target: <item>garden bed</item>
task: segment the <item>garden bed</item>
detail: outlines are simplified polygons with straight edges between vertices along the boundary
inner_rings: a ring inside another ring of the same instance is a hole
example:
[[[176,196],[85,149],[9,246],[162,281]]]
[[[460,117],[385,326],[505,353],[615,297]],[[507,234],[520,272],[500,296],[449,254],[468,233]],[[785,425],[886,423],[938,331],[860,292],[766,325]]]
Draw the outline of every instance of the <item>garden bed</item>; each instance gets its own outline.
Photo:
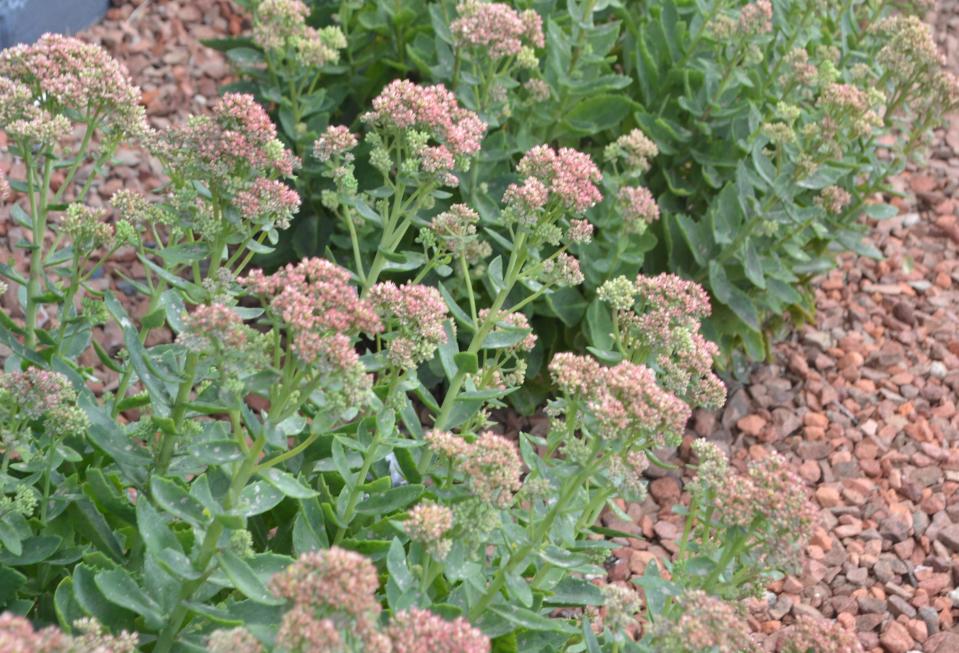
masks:
[[[739,470],[774,450],[786,456],[819,505],[819,523],[807,548],[803,570],[767,586],[761,598],[743,601],[750,627],[766,649],[774,651],[799,618],[836,620],[870,650],[900,653],[915,649],[937,653],[959,650],[959,632],[956,628],[956,561],[959,557],[959,414],[955,411],[959,386],[959,343],[953,327],[959,317],[959,211],[951,196],[959,183],[958,123],[937,134],[930,168],[905,174],[895,180],[906,198],[891,200],[899,215],[871,226],[867,242],[885,254],[882,261],[846,254],[838,268],[815,281],[816,321],[775,347],[771,363],[752,368],[747,384],[731,383],[727,403],[720,411],[697,410],[680,447],[659,451],[666,463],[695,463],[690,444],[702,437],[717,444]],[[250,27],[226,0],[180,1],[135,3],[110,11],[105,21],[82,37],[102,44],[125,65],[141,88],[150,123],[160,129],[183,121],[188,113],[206,113],[231,74],[225,57],[199,43],[199,39],[235,36]],[[683,522],[672,507],[689,501],[690,475],[653,466],[646,471],[650,495],[644,502],[618,503],[624,514],[604,513],[602,525],[631,538],[610,536],[615,546],[606,562],[609,584],[623,584],[643,576],[651,562],[671,559],[680,544]],[[102,206],[119,188],[149,192],[162,184],[159,163],[135,149],[121,149],[117,166],[88,202]],[[96,288],[113,290],[134,318],[143,318],[150,309],[124,278],[142,279],[145,271],[132,250],[122,250],[93,282]],[[521,430],[546,437],[546,417],[524,418],[507,409],[496,413],[498,430],[515,440]],[[18,269],[27,269],[29,252],[15,246],[27,232],[4,217],[0,222],[0,235]],[[936,13],[938,37],[955,62],[956,42],[950,4]],[[99,392],[115,390],[123,377],[103,367],[95,352],[80,361],[98,370]],[[96,332],[105,350],[113,354],[124,345],[124,332],[111,322]],[[16,320],[24,317],[12,288],[3,298],[4,311]],[[163,328],[150,334],[148,346],[170,341],[173,334]],[[3,160],[7,177],[23,178],[23,169]]]

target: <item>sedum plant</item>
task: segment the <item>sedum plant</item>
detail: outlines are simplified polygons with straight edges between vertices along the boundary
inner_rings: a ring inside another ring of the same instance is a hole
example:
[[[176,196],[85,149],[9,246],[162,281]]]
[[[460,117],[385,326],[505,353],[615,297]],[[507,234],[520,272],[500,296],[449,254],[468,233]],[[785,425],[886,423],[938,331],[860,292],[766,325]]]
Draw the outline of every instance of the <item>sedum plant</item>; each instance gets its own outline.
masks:
[[[294,55],[275,66],[257,33],[271,25],[262,8],[280,4],[313,24],[339,27],[347,36],[346,63],[316,86],[328,101],[316,119],[284,124],[285,138],[301,145],[329,123],[357,126],[367,101],[392,79],[419,78],[426,85],[443,83],[464,107],[477,113],[487,126],[482,154],[452,192],[454,200],[473,207],[483,224],[495,221],[498,206],[520,158],[535,144],[576,148],[602,163],[602,200],[587,210],[595,229],[592,243],[582,246],[584,285],[541,297],[531,305],[531,316],[547,324],[539,342],[546,355],[572,346],[604,346],[593,339],[599,287],[616,276],[670,272],[695,281],[709,290],[714,310],[703,326],[707,337],[719,345],[725,367],[769,355],[769,341],[792,322],[810,319],[814,306],[808,283],[846,249],[874,257],[879,253],[862,243],[865,221],[891,217],[895,208],[876,200],[888,177],[923,155],[926,135],[959,100],[956,79],[946,71],[928,28],[905,8],[878,0],[825,3],[714,0],[709,2],[484,2],[479,0],[391,3],[251,2],[254,42],[215,42],[241,63],[241,73],[256,86],[259,99],[282,111],[292,97],[283,80],[327,72]],[[276,256],[300,256],[328,249],[343,263],[351,253],[336,220],[320,205],[298,222],[309,235],[278,251]],[[531,383],[511,401],[529,411],[544,395],[542,384]],[[324,183],[322,167],[306,166],[298,184]],[[357,179],[376,178],[375,170],[357,169]],[[416,232],[405,234],[406,245],[414,244]],[[371,233],[364,247],[373,248],[377,237]],[[530,377],[542,381],[537,363]]]
[[[721,460],[705,447],[680,555],[660,575],[650,570],[636,588],[600,585],[616,532],[598,525],[601,513],[646,496],[642,474],[661,446],[678,444],[693,408],[722,404],[725,389],[710,367],[716,348],[699,333],[710,306],[704,289],[673,274],[617,276],[600,287],[604,309],[590,318],[597,343],[587,355],[558,351],[544,367],[556,391],[546,408],[549,430],[509,438],[496,432],[490,413],[523,385],[538,338],[533,308],[582,284],[595,224],[588,218],[612,187],[588,153],[567,146],[530,145],[518,160],[496,206],[478,185],[467,203],[453,192],[471,182],[490,124],[442,85],[389,82],[361,117],[363,139],[343,125],[324,128],[302,160],[285,145],[264,108],[249,94],[227,93],[205,114],[158,132],[145,127],[131,80],[102,50],[62,36],[0,53],[0,125],[25,173],[1,186],[31,257],[28,269],[0,266],[20,308],[1,317],[0,340],[8,350],[0,377],[0,579],[0,644],[13,650],[92,651],[399,651],[645,651],[730,612],[719,598],[736,598],[794,560],[779,546],[786,531],[809,529],[805,504],[775,456],[734,479],[720,479]],[[311,256],[272,271],[251,266],[256,256],[270,253],[303,201],[292,185],[298,170],[313,167],[328,186],[319,201],[339,222],[344,261]],[[110,156],[121,141],[140,146],[162,164],[167,183],[146,196],[123,188],[102,207],[87,196],[109,173]],[[633,133],[610,151],[625,184],[653,153],[649,143]],[[93,278],[105,268],[123,278],[123,297]],[[138,260],[143,272],[113,266],[120,249]],[[302,50],[316,34],[306,29],[282,47]],[[104,346],[106,327],[122,335],[122,348]],[[632,205],[649,204],[638,191],[624,194]],[[654,218],[648,207],[633,229]],[[637,618],[649,624],[637,642]]]

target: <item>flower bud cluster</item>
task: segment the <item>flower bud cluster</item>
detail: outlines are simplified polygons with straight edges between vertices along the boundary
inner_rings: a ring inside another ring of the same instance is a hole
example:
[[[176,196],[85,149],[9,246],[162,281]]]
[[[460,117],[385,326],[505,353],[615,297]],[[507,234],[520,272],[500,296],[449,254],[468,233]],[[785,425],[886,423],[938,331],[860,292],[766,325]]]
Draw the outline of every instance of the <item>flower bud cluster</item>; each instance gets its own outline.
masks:
[[[534,349],[538,338],[536,334],[532,331],[529,320],[525,314],[517,312],[508,313],[500,312],[497,317],[497,326],[501,325],[512,330],[523,330],[527,334],[511,348],[515,351],[523,351],[528,352]],[[481,309],[479,313],[479,318],[481,322],[485,322],[489,314],[489,309]]]
[[[256,232],[286,225],[300,203],[294,192],[274,180],[291,176],[300,163],[278,140],[276,129],[265,110],[248,94],[228,93],[216,101],[209,116],[191,117],[185,125],[173,128],[159,138],[156,149],[174,181],[174,204],[185,209],[195,205],[197,228],[206,238],[215,239],[225,227],[203,198],[211,196],[218,202],[231,202],[241,214],[248,236]],[[197,181],[207,187],[209,194],[201,195],[196,188]]]
[[[626,586],[615,584],[607,584],[600,587],[604,600],[604,613],[603,622],[606,629],[615,633],[624,631],[636,622],[636,616],[642,609],[642,600],[638,592]]]
[[[0,517],[8,513],[15,513],[27,517],[32,515],[39,501],[38,497],[34,491],[29,485],[23,484],[18,484],[15,490],[13,498],[5,496],[0,496]]]
[[[404,526],[407,533],[412,541],[421,543],[426,547],[431,556],[438,560],[444,560],[450,549],[453,542],[448,538],[444,537],[453,526],[454,520],[452,511],[447,507],[429,502],[423,502],[414,507],[410,512]]]
[[[625,170],[628,176],[638,176],[650,170],[650,161],[659,154],[658,146],[639,129],[634,129],[621,136],[615,141],[607,146],[604,151],[604,158],[610,163],[621,161],[625,164]]]
[[[714,486],[715,515],[720,524],[751,529],[754,544],[751,551],[760,566],[790,570],[798,569],[801,564],[803,548],[810,538],[817,519],[816,509],[809,500],[802,480],[779,454],[773,453],[762,459],[751,462],[746,474],[735,474]]]
[[[561,252],[555,256],[543,262],[541,280],[542,284],[562,287],[580,285],[584,280],[579,261],[573,256],[565,252]]]
[[[305,66],[318,67],[337,62],[339,58],[339,51],[347,46],[346,38],[338,27],[328,27],[317,29],[305,24],[310,14],[309,8],[300,0],[263,0],[256,7],[253,28],[253,40],[264,50],[278,56],[290,55]]]
[[[531,9],[518,12],[507,4],[496,2],[484,2],[480,0],[467,0],[456,7],[458,16],[449,26],[456,45],[482,48],[489,57],[495,60],[507,56],[518,56],[523,52],[523,48],[542,48],[545,44],[541,16]]]
[[[674,653],[758,653],[762,650],[753,639],[744,615],[740,614],[734,605],[700,591],[686,591],[677,601],[682,607],[682,613],[676,621],[661,620],[654,628],[653,638],[657,646],[657,650],[670,651]]]
[[[382,324],[372,304],[360,299],[355,288],[351,285],[349,272],[324,259],[312,258],[288,266],[268,276],[257,269],[238,281],[253,292],[268,299],[271,310],[291,332],[293,350],[302,361],[323,377],[328,377],[331,385],[342,385],[338,400],[347,406],[365,402],[372,382],[352,344],[360,333],[373,335],[382,331]]]
[[[699,333],[700,320],[709,315],[711,309],[707,295],[700,285],[671,274],[662,274],[654,277],[639,275],[631,284],[624,276],[605,282],[598,291],[599,298],[609,304],[615,313],[619,339],[627,355],[642,355],[644,361],[658,368],[657,378],[661,386],[693,406],[721,406],[725,399],[725,387],[720,379],[712,372],[713,360],[719,349]]]
[[[843,209],[850,204],[852,198],[849,192],[838,186],[833,185],[825,188],[821,191],[820,196],[816,198],[816,203],[833,215],[838,215],[842,213]]]
[[[118,636],[107,633],[101,624],[92,618],[82,618],[73,623],[74,635],[67,635],[54,625],[36,631],[27,618],[9,612],[0,613],[0,651],[11,653],[135,653],[137,649],[138,636],[123,630]]]
[[[942,115],[959,106],[959,78],[945,67],[945,58],[936,47],[930,27],[918,17],[897,14],[880,21],[873,29],[883,39],[884,45],[878,54],[877,60],[902,93],[908,92],[901,110],[923,121],[927,116]]]
[[[106,211],[102,209],[89,207],[78,203],[72,203],[67,208],[61,220],[61,229],[69,236],[75,247],[86,253],[92,252],[112,242],[114,234],[113,226],[106,222]]]
[[[246,324],[234,309],[224,304],[216,302],[208,305],[199,305],[193,312],[184,314],[182,318],[184,329],[177,337],[177,342],[193,352],[217,351],[224,357],[224,364],[231,373],[242,370],[257,369],[265,362],[264,336]]]
[[[207,640],[207,653],[263,653],[264,649],[258,640],[247,630],[241,627],[236,627],[231,629],[222,629],[214,631]]]
[[[67,115],[80,120],[96,120],[99,127],[114,138],[143,137],[149,132],[138,88],[132,84],[124,68],[101,47],[58,34],[44,34],[36,43],[13,46],[0,53],[0,127],[15,137],[27,138],[49,148],[70,133],[70,120]]]
[[[388,355],[391,362],[401,368],[411,370],[432,358],[438,346],[447,342],[447,336],[444,326],[449,310],[441,294],[433,287],[409,283],[399,286],[390,281],[374,285],[370,290],[368,300],[387,329],[383,337],[388,341]]]
[[[422,172],[446,185],[457,185],[458,181],[453,173],[456,169],[463,170],[469,168],[469,159],[479,151],[487,127],[476,114],[460,106],[454,94],[442,85],[420,86],[406,80],[393,80],[373,101],[371,111],[364,114],[361,119],[375,130],[369,138],[372,145],[371,164],[387,172],[395,166],[400,173]],[[384,138],[399,138],[412,156],[401,162],[393,162]]]
[[[643,474],[649,466],[649,462],[645,453],[637,450],[623,455],[616,455],[609,458],[605,473],[607,478],[618,491],[620,496],[630,502],[642,503],[647,497],[647,485]]]
[[[816,618],[806,615],[798,616],[795,624],[783,630],[783,636],[778,640],[777,653],[807,653],[812,650],[818,653],[863,653],[863,647],[856,634],[848,630],[836,621]]]
[[[458,436],[447,432],[434,431],[427,435],[427,443],[430,449],[452,459],[465,474],[475,495],[485,503],[500,508],[505,508],[512,504],[515,493],[521,488],[522,463],[515,443],[491,432],[483,432],[474,442],[470,443]]]
[[[454,204],[448,209],[438,214],[431,220],[429,228],[435,237],[436,244],[455,258],[462,256],[470,263],[476,263],[488,257],[492,251],[489,243],[481,239],[477,233],[477,225],[479,221],[479,215],[471,208],[463,204]]]
[[[276,650],[282,653],[338,653],[349,650],[385,653],[489,653],[490,640],[461,618],[448,622],[428,611],[416,609],[395,613],[385,627],[380,627],[378,620],[382,609],[376,597],[378,580],[376,568],[370,561],[357,553],[334,547],[330,549],[305,553],[285,571],[273,577],[269,586],[275,594],[291,601],[292,606],[283,617],[276,638]],[[232,635],[239,641],[248,641],[245,635]],[[250,644],[249,653],[259,653]],[[243,648],[237,653],[247,653]]]
[[[581,402],[587,410],[591,421],[585,421],[586,426],[596,428],[596,434],[605,439],[629,442],[641,439],[654,446],[661,446],[680,438],[691,413],[689,406],[680,399],[659,387],[654,374],[648,367],[625,361],[611,367],[602,366],[593,358],[563,352],[555,355],[549,366],[553,380],[569,400]]]
[[[175,218],[172,214],[164,210],[158,205],[149,201],[142,194],[126,189],[121,189],[114,193],[110,200],[110,204],[116,212],[119,219],[127,222],[138,227],[148,227],[155,224],[162,224],[168,227],[174,226]]]
[[[11,421],[17,417],[25,418],[29,420],[43,420],[44,430],[56,437],[82,434],[90,423],[83,410],[76,405],[77,395],[69,380],[63,374],[31,367],[25,371],[19,372],[0,373],[0,409],[6,413],[6,419]]]

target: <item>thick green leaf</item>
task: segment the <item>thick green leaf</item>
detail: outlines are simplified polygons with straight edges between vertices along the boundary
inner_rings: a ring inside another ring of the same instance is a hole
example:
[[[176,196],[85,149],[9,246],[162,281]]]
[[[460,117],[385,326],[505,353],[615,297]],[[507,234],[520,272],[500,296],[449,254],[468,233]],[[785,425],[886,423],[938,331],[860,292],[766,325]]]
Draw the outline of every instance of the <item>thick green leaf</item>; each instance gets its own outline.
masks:
[[[421,497],[425,489],[423,485],[415,484],[409,484],[392,488],[380,493],[372,494],[357,505],[356,511],[361,514],[384,516],[404,509]]]
[[[291,474],[282,471],[275,468],[272,468],[265,471],[260,474],[269,484],[287,496],[298,499],[305,499],[317,496],[318,493],[304,484]]]
[[[717,300],[729,307],[748,327],[757,332],[761,330],[759,314],[751,299],[740,289],[730,282],[722,265],[717,260],[711,260],[709,264],[709,273],[710,287]]]
[[[194,497],[173,480],[156,476],[151,479],[150,485],[152,498],[163,510],[194,526],[202,526],[208,523],[211,517],[205,510],[203,505]]]
[[[0,563],[12,566],[29,566],[48,559],[61,547],[62,539],[58,536],[34,536],[22,540],[22,552],[17,556],[8,551],[0,551]]]
[[[565,116],[565,121],[569,128],[582,134],[592,134],[615,127],[621,123],[638,106],[624,94],[600,94],[585,98],[576,103]]]
[[[95,574],[95,584],[105,598],[113,604],[132,611],[140,615],[152,629],[159,629],[165,624],[165,616],[159,604],[143,591],[129,573],[121,569],[106,570]]]
[[[509,605],[501,604],[488,607],[489,611],[520,627],[535,631],[549,631],[565,633],[572,635],[578,632],[577,628],[565,620],[558,618],[551,618],[529,609],[516,605]]]
[[[236,589],[252,601],[265,605],[283,605],[286,601],[278,598],[271,593],[246,561],[241,558],[231,551],[225,549],[217,557],[220,567]]]

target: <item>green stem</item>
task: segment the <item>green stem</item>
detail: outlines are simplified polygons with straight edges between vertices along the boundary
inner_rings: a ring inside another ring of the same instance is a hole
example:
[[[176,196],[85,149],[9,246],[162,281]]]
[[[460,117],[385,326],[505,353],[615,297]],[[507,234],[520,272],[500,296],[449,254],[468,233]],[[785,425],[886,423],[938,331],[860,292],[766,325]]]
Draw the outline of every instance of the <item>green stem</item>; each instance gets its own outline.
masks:
[[[350,488],[346,508],[344,514],[341,518],[345,526],[339,527],[334,539],[334,546],[341,543],[354,514],[355,509],[360,497],[360,488],[365,482],[367,476],[372,466],[382,436],[381,429],[377,428],[373,437],[364,455],[363,462],[355,481]]]
[[[36,298],[41,294],[44,271],[43,263],[44,255],[44,241],[47,225],[47,199],[53,160],[49,156],[45,157],[42,188],[37,188],[36,173],[32,156],[25,151],[24,157],[28,174],[29,196],[32,224],[32,243],[28,286],[27,291],[27,304],[25,308],[25,346],[29,349],[36,347],[36,326],[39,303]],[[39,201],[36,200],[39,192]]]
[[[508,563],[499,569],[484,594],[469,612],[469,621],[473,622],[483,614],[489,605],[505,584],[507,576],[514,572],[518,567],[533,551],[537,549],[548,534],[561,509],[565,508],[575,493],[592,475],[603,459],[599,458],[587,465],[567,483],[560,496],[547,515],[537,527],[529,542],[511,555]],[[597,452],[601,443],[600,439],[596,438],[592,448],[592,456]]]
[[[211,571],[205,571],[203,576],[182,586],[175,608],[166,625],[159,635],[152,653],[169,653],[188,613],[185,604],[203,584]],[[258,457],[266,443],[265,437],[261,436],[250,450],[233,480],[224,502],[224,509],[227,513],[235,504],[242,489],[253,475]],[[218,542],[225,529],[221,521],[212,521],[203,540],[194,568],[206,570],[217,551]],[[242,437],[238,432],[235,437]]]
[[[470,313],[474,328],[478,321],[477,317],[476,302],[473,290],[467,261],[464,254],[460,253],[459,258],[460,270],[462,274],[467,292],[470,309]]]
[[[157,473],[161,475],[165,473],[172,458],[176,438],[180,433],[186,413],[190,396],[195,380],[199,357],[197,353],[187,353],[183,379],[179,385],[171,416],[173,423],[173,433],[163,433],[160,456],[157,465]]]
[[[526,232],[521,232],[517,237],[508,267],[503,287],[499,292],[490,308],[486,318],[473,337],[467,352],[473,354],[477,354],[498,320],[500,311],[516,283],[526,257]],[[435,429],[441,429],[446,428],[455,402],[467,376],[467,372],[458,369],[451,382],[435,422]]]
[[[298,455],[307,449],[319,437],[320,433],[316,432],[311,434],[297,446],[262,463],[258,464],[256,468],[257,473],[264,471]]]
[[[53,459],[56,449],[56,442],[52,442],[45,459],[43,479],[43,494],[40,509],[40,522],[46,525],[50,492],[51,476],[51,468],[53,464]]]

